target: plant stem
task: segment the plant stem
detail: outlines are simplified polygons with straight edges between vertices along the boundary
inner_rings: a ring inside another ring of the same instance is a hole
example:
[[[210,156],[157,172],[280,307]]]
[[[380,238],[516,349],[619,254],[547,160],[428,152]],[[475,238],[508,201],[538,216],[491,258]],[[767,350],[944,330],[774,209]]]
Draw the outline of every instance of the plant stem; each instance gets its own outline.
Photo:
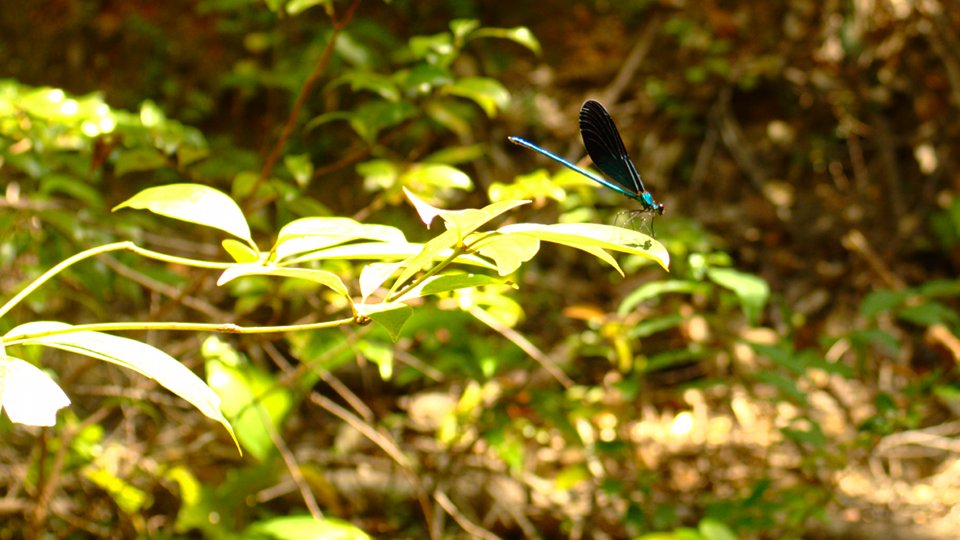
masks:
[[[81,332],[152,331],[188,331],[211,332],[233,334],[249,334],[270,333],[304,331],[337,327],[356,323],[356,317],[351,317],[336,320],[314,323],[293,325],[244,327],[231,323],[216,324],[208,323],[160,322],[134,322],[98,323],[79,325],[36,333],[8,335],[4,338],[0,338],[0,342],[5,346],[18,344],[50,336]]]

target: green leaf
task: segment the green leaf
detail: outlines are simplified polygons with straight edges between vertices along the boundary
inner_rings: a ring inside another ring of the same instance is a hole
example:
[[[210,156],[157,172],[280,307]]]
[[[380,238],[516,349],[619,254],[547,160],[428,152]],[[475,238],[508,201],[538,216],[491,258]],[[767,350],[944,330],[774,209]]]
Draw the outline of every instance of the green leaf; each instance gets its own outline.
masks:
[[[401,176],[401,183],[418,191],[427,186],[438,188],[451,188],[463,190],[470,190],[473,186],[470,177],[461,171],[449,165],[437,164],[423,164],[413,166]]]
[[[634,310],[637,306],[646,301],[666,294],[675,293],[693,294],[706,292],[707,288],[705,284],[693,281],[679,280],[667,280],[661,281],[649,282],[636,289],[625,298],[618,309],[618,314],[622,316],[627,314]]]
[[[272,266],[266,266],[258,264],[239,264],[231,267],[224,271],[218,280],[216,285],[221,286],[240,277],[257,275],[281,277],[296,278],[307,280],[326,286],[349,299],[349,293],[345,285],[338,275],[324,270],[303,268],[292,268]]]
[[[394,283],[390,290],[391,294],[398,290],[399,288],[429,263],[439,257],[441,253],[447,252],[460,241],[456,232],[452,230],[448,230],[427,242],[419,253],[407,259],[400,264],[403,270]]]
[[[481,254],[495,261],[499,276],[505,276],[514,272],[525,262],[533,258],[539,250],[540,242],[537,238],[519,235],[494,235],[488,240],[483,241],[479,248],[474,248]]]
[[[265,536],[277,540],[370,540],[370,536],[360,529],[345,521],[334,518],[324,518],[316,519],[310,516],[286,516],[259,521],[249,528],[250,533]]]
[[[235,261],[241,263],[249,263],[258,262],[261,254],[246,244],[233,239],[228,238],[221,242],[222,246]]]
[[[475,19],[455,19],[450,22],[449,26],[456,42],[461,43],[465,41],[469,34],[480,26],[480,22]]]
[[[349,72],[331,83],[330,87],[345,83],[349,83],[352,91],[356,93],[366,90],[371,91],[377,94],[381,97],[389,101],[397,101],[402,97],[394,79],[388,76],[374,72],[362,70],[355,70]]]
[[[794,380],[781,374],[768,371],[755,372],[754,376],[758,382],[767,384],[779,390],[786,397],[796,403],[802,404],[806,404],[806,394],[800,390]]]
[[[537,55],[541,54],[541,47],[538,41],[530,30],[526,27],[521,26],[512,28],[482,28],[469,35],[468,39],[491,38],[498,38],[507,39],[525,47]]]
[[[861,304],[860,309],[860,314],[867,318],[872,318],[882,313],[890,311],[898,306],[907,299],[911,294],[907,291],[900,291],[878,290],[868,294]]]
[[[433,64],[421,63],[414,66],[406,73],[402,79],[402,83],[408,93],[414,92],[420,94],[428,94],[436,88],[452,83],[454,80],[452,73],[444,67]]]
[[[310,158],[309,154],[301,154],[299,155],[288,155],[284,157],[284,165],[291,174],[298,185],[302,188],[306,187],[310,182],[312,178],[314,168]]]
[[[481,209],[470,209],[451,211],[441,209],[439,216],[445,221],[448,228],[458,231],[462,238],[469,234],[502,214],[522,205],[529,204],[530,200],[509,200],[496,202],[490,204]]]
[[[958,322],[958,317],[957,312],[942,303],[934,301],[925,301],[920,304],[904,308],[898,314],[899,318],[906,321],[919,326],[928,327],[937,324],[949,324],[955,326]]]
[[[285,7],[285,10],[288,15],[296,15],[312,7],[319,5],[325,5],[329,4],[331,0],[289,0]]]
[[[336,217],[312,217],[295,220],[283,227],[279,233],[277,242],[273,250],[275,260],[283,260],[292,256],[327,248],[360,239],[375,240],[386,243],[407,243],[404,234],[398,228],[382,225],[364,224],[348,218]]]
[[[17,338],[23,336],[73,328],[64,322],[38,321],[21,325],[13,329],[3,338],[8,341],[13,340],[25,345],[42,345],[80,354],[115,364],[135,371],[156,381],[161,385],[190,403],[206,416],[222,424],[228,431],[233,439],[237,442],[232,426],[220,412],[220,397],[198,377],[181,363],[162,351],[142,342],[98,332],[85,331],[36,337]]]
[[[510,99],[510,94],[500,82],[493,79],[481,77],[465,77],[444,88],[447,93],[472,100],[482,108],[488,117],[494,117],[498,111],[507,107]]]
[[[427,203],[415,195],[404,187],[404,193],[414,206],[423,221],[429,228],[434,218],[439,216],[446,222],[449,229],[458,231],[462,238],[496,217],[514,208],[532,202],[525,200],[502,201],[490,204],[481,209],[469,209],[452,211],[437,208]]]
[[[403,101],[398,102],[382,101],[375,101],[359,105],[350,117],[350,123],[355,132],[368,144],[374,144],[380,131],[387,128],[396,126],[415,115],[418,110],[413,104]]]
[[[426,60],[430,64],[446,68],[455,56],[456,52],[453,42],[453,36],[449,33],[444,32],[428,36],[413,36],[409,41],[409,49],[414,58]]]
[[[240,208],[231,198],[219,190],[199,184],[171,184],[145,189],[112,209],[114,211],[127,207],[138,209],[145,209],[160,215],[221,230],[246,241],[252,248],[257,249],[251,237],[250,229]]]
[[[457,273],[430,277],[407,292],[401,297],[396,300],[402,302],[415,298],[442,293],[465,288],[472,288],[487,285],[500,285],[504,283],[503,280],[480,274],[476,274]]]
[[[149,493],[117,475],[115,467],[108,467],[99,463],[91,463],[83,469],[83,476],[88,480],[108,493],[115,504],[126,514],[135,514],[151,504],[153,500]]]
[[[358,313],[368,317],[381,326],[386,330],[394,342],[398,340],[403,326],[413,313],[412,308],[406,304],[398,302],[386,302],[377,304],[355,304],[354,306]]]
[[[704,518],[700,522],[698,527],[699,531],[703,536],[705,540],[737,540],[737,536],[724,524],[716,520],[708,518]]]
[[[56,412],[70,404],[70,400],[59,386],[43,371],[26,361],[0,353],[0,409],[4,410],[11,422],[32,426],[54,426],[56,422]]]
[[[230,345],[216,337],[209,337],[204,342],[201,349],[206,362],[206,374],[207,382],[223,400],[221,409],[227,417],[231,418],[236,428],[241,445],[253,456],[262,461],[270,456],[274,447],[270,433],[281,429],[281,423],[293,405],[291,393],[282,386],[272,374],[260,369],[246,361]]]
[[[449,165],[472,162],[485,156],[486,152],[484,145],[478,144],[452,147],[438,150],[420,160],[424,163]],[[515,197],[519,199],[524,197]]]
[[[314,260],[339,259],[369,259],[388,260],[405,259],[420,253],[424,248],[425,244],[419,243],[406,243],[402,244],[379,242],[371,243],[354,243],[311,252],[309,254],[284,261],[288,266]],[[497,267],[485,259],[472,254],[463,254],[456,256],[453,262],[493,270]],[[453,249],[446,249],[437,253],[434,260],[444,260],[453,254]]]
[[[365,266],[362,270],[359,280],[361,292],[361,297],[365,300],[376,290],[381,287],[384,282],[400,268],[402,263],[373,263]]]
[[[754,324],[763,309],[770,295],[770,291],[768,283],[757,276],[727,268],[709,268],[706,276],[715,283],[734,292],[738,298],[748,319]]]
[[[115,174],[119,177],[131,172],[150,171],[165,167],[167,166],[167,157],[155,148],[135,148],[121,151],[115,163]]]
[[[613,265],[622,275],[622,272],[610,256],[602,250],[619,251],[639,255],[654,261],[661,265],[665,270],[669,269],[669,255],[664,246],[652,238],[636,231],[606,225],[586,223],[558,224],[548,224],[521,223],[502,227],[497,231],[503,234],[519,234],[533,237],[541,240],[565,245],[586,251]]]

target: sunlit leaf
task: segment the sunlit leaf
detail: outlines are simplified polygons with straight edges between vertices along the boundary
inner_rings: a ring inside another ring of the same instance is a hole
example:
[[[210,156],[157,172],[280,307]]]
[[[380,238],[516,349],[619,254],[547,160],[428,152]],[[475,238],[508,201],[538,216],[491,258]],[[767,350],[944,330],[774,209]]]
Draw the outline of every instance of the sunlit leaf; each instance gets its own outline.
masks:
[[[305,279],[328,287],[345,297],[349,297],[348,290],[340,277],[331,272],[317,269],[280,267],[274,266],[266,266],[259,264],[239,264],[229,268],[223,272],[218,280],[216,285],[221,286],[240,277],[257,275]]]
[[[277,540],[370,540],[370,536],[360,529],[348,522],[334,518],[323,518],[317,519],[310,516],[283,516],[260,521],[250,527],[250,533],[264,536]]]
[[[669,255],[664,246],[652,238],[636,231],[606,225],[586,223],[554,224],[549,225],[528,223],[522,223],[502,227],[497,231],[504,234],[521,234],[531,236],[541,240],[565,245],[586,251],[608,262],[610,261],[609,254],[605,258],[600,252],[604,250],[610,250],[636,254],[654,261],[661,265],[665,270],[669,267]]]
[[[235,261],[241,263],[252,263],[260,260],[260,254],[245,243],[236,240],[227,238],[221,242],[222,246]]]
[[[536,238],[519,235],[495,235],[489,240],[484,240],[478,249],[480,254],[494,260],[497,266],[499,276],[505,276],[514,272],[524,263],[533,258],[540,249],[540,241]]]
[[[387,302],[376,304],[355,304],[355,308],[359,314],[366,316],[385,329],[388,333],[393,341],[398,340],[403,326],[413,313],[412,308],[406,304],[398,302]]]
[[[364,300],[380,287],[392,275],[400,268],[401,263],[372,263],[364,267],[359,278],[359,283],[361,292],[361,296]]]
[[[458,274],[447,274],[439,276],[433,276],[425,280],[396,300],[400,302],[406,301],[414,298],[442,293],[465,288],[470,288],[488,285],[502,285],[504,281],[490,276],[479,274]]]
[[[360,239],[369,240],[376,240],[386,243],[407,243],[404,234],[398,228],[382,225],[361,223],[348,218],[336,217],[312,217],[295,220],[283,227],[279,233],[277,242],[274,248],[274,256],[276,260],[283,260],[295,255],[327,248]]]
[[[479,105],[490,118],[494,117],[498,111],[506,108],[509,103],[510,95],[508,91],[500,82],[493,79],[481,77],[467,77],[458,80],[444,88],[449,94],[470,99]]]
[[[469,39],[487,38],[487,37],[507,39],[527,48],[535,54],[539,55],[541,51],[541,47],[538,41],[530,30],[526,27],[521,26],[512,28],[482,28],[475,31],[469,35]]]
[[[403,270],[396,280],[391,288],[391,293],[396,291],[412,277],[429,263],[434,260],[442,253],[450,249],[458,243],[459,239],[456,231],[448,230],[434,238],[425,244],[421,252],[413,256],[402,262],[401,266]]]
[[[387,260],[406,259],[419,253],[425,248],[423,243],[397,243],[373,242],[371,243],[354,243],[311,252],[305,255],[285,260],[286,264],[293,265],[315,260],[338,259],[366,259]],[[485,259],[472,254],[460,254],[454,258],[453,262],[494,270],[496,266]],[[445,249],[435,254],[435,260],[445,260],[453,254],[453,249]]]
[[[206,362],[206,381],[222,399],[221,409],[227,417],[231,418],[236,429],[241,446],[259,460],[267,459],[272,452],[274,445],[270,436],[271,430],[280,430],[282,421],[293,405],[292,395],[279,383],[274,375],[257,367],[243,359],[230,345],[216,337],[210,337],[204,340],[201,350]]]
[[[470,177],[461,171],[449,165],[437,164],[423,164],[413,166],[401,176],[401,181],[405,186],[409,186],[415,189],[419,189],[423,186],[469,190],[473,187]]]
[[[145,189],[112,209],[114,211],[127,207],[138,209],[145,209],[160,215],[221,230],[246,241],[251,247],[255,247],[248,225],[241,209],[231,198],[219,190],[201,184],[172,184]]]
[[[191,371],[178,361],[164,352],[140,341],[97,332],[86,331],[25,338],[18,337],[72,328],[68,324],[49,321],[37,321],[18,326],[3,337],[8,341],[15,340],[22,345],[41,345],[60,349],[112,363],[135,371],[156,381],[161,385],[190,403],[206,416],[222,424],[236,441],[232,427],[219,410],[220,397]]]
[[[296,15],[312,7],[319,5],[324,5],[329,4],[331,0],[290,0],[286,3],[285,10],[288,15]]]
[[[40,369],[25,361],[11,356],[0,354],[0,407],[12,422],[32,426],[55,426],[57,411],[69,405],[70,400],[56,382]]]

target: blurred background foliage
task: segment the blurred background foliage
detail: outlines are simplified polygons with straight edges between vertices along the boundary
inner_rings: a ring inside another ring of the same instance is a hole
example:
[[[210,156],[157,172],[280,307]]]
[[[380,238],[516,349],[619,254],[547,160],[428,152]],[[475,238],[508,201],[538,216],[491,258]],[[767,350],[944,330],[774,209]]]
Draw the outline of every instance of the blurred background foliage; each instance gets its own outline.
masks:
[[[1,538],[38,537],[38,530],[60,537],[295,537],[319,523],[300,516],[323,512],[322,535],[347,538],[667,538],[688,539],[838,537],[951,538],[960,523],[958,328],[959,201],[960,13],[940,0],[717,2],[547,0],[543,2],[251,0],[106,1],[4,2],[0,28],[0,288],[5,298],[63,258],[98,243],[127,238],[171,252],[218,257],[218,237],[208,231],[137,212],[110,214],[110,208],[148,186],[188,181],[218,187],[240,201],[258,237],[268,240],[283,225],[301,216],[342,216],[400,227],[411,240],[430,237],[402,197],[402,186],[445,208],[479,207],[494,199],[532,198],[520,221],[610,222],[627,201],[505,142],[518,134],[574,159],[582,157],[575,112],[588,96],[609,107],[649,188],[668,208],[654,229],[674,261],[669,274],[639,258],[622,258],[626,279],[578,251],[547,249],[511,277],[521,289],[479,288],[417,306],[398,342],[376,327],[261,337],[154,334],[143,337],[217,382],[246,453],[241,460],[223,432],[147,380],[98,363],[51,355],[41,358],[75,402],[50,431],[27,430],[0,419]],[[215,274],[114,255],[72,269],[0,323],[2,331],[26,321],[184,320],[265,324],[323,321],[342,308],[332,297],[300,283],[251,278],[217,289]],[[355,281],[361,265],[333,261],[324,267]]]

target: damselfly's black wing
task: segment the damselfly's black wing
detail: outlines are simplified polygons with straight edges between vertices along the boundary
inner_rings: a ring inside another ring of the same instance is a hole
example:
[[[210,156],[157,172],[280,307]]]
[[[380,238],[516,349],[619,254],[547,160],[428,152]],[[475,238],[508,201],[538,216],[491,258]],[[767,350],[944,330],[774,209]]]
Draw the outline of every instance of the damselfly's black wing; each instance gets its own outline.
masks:
[[[582,105],[579,118],[581,135],[588,154],[595,165],[607,176],[632,193],[639,194],[645,191],[641,178],[635,166],[628,155],[621,137],[610,115],[598,101],[588,100]]]

